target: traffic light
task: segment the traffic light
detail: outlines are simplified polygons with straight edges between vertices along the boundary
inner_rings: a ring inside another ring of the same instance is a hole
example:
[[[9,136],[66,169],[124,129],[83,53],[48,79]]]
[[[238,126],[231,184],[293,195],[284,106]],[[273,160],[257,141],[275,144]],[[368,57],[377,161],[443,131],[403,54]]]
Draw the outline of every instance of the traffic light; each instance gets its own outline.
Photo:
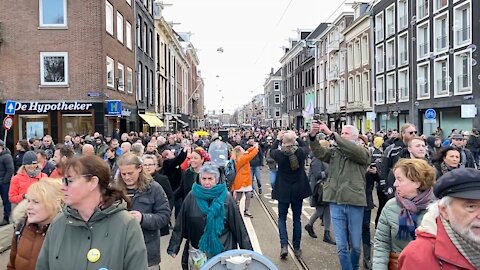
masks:
[[[224,109],[221,109],[221,113],[223,114],[224,113]]]

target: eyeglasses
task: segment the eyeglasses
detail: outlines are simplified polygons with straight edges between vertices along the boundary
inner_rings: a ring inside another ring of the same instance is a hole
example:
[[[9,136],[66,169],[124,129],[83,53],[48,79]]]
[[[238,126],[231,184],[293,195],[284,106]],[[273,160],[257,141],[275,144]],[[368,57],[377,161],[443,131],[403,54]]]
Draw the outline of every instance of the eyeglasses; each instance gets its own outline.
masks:
[[[73,181],[71,179],[82,177],[92,177],[92,175],[90,174],[84,174],[86,175],[81,175],[69,177],[64,177],[62,178],[62,182],[64,185],[68,187]]]
[[[409,135],[417,134],[417,131],[411,131],[407,133],[411,134]]]

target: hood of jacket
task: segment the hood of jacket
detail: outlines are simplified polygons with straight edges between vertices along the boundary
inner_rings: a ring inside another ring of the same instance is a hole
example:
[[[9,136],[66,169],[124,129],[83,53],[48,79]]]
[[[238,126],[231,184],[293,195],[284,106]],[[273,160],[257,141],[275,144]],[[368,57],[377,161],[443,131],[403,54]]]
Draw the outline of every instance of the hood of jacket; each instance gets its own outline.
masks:
[[[431,209],[429,209],[424,215],[420,225],[417,228],[417,232],[421,232],[429,234],[436,236],[437,234],[437,228],[436,219],[438,215]]]
[[[94,212],[88,221],[90,223],[94,223],[123,210],[126,210],[126,207],[121,200],[117,200],[119,201],[116,201],[110,206],[104,209],[103,210],[97,207],[95,208]],[[67,218],[67,219],[71,218],[80,222],[85,222],[78,211],[78,210],[72,208],[68,206],[66,206],[63,210]]]

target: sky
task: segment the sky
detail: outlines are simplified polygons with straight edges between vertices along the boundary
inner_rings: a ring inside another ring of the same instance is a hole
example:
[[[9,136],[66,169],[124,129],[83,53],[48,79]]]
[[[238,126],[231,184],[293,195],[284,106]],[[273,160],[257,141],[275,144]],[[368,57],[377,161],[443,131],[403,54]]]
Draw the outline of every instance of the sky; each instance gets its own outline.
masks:
[[[222,108],[227,113],[232,113],[235,109],[249,102],[254,95],[263,93],[263,85],[272,67],[276,71],[280,66],[280,59],[284,54],[282,46],[289,47],[289,39],[298,39],[297,30],[313,30],[322,22],[332,22],[341,11],[351,10],[351,6],[341,4],[350,1],[338,0],[178,0],[172,1],[164,0],[169,5],[163,11],[166,22],[173,22],[173,28],[178,32],[192,32],[191,40],[196,49],[200,64],[200,68],[205,85],[205,106],[209,112],[215,110],[217,114]],[[218,48],[222,48],[224,52],[218,52]]]

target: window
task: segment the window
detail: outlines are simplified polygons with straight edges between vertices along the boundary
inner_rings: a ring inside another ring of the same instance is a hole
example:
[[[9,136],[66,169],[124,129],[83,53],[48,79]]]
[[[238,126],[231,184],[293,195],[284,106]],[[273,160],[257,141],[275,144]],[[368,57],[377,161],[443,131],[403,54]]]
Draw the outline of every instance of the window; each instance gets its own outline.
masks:
[[[420,20],[424,18],[429,15],[429,2],[432,0],[418,0],[416,1],[417,13],[416,11],[417,16],[417,20]]]
[[[128,93],[133,93],[133,70],[131,68],[127,67],[126,82],[126,89]]]
[[[405,32],[400,36],[398,38],[398,52],[399,62],[399,66],[406,65],[408,64],[408,47],[409,43],[408,38],[408,34],[409,33]]]
[[[41,81],[41,85],[53,86],[60,85],[68,85],[68,52],[40,52],[40,67]]]
[[[375,56],[376,62],[376,74],[384,72],[384,47],[383,45],[379,45],[378,47],[377,45]]]
[[[383,40],[384,38],[384,21],[383,12],[382,12],[375,16],[375,37],[376,43]]]
[[[354,102],[355,100],[355,90],[354,79],[353,77],[349,77],[348,79],[347,90],[348,94],[347,95],[348,102]]]
[[[358,39],[355,43],[354,48],[354,66],[355,68],[359,68],[360,67],[361,59],[361,53],[360,42]]]
[[[398,86],[399,98],[399,102],[404,101],[408,101],[409,99],[409,78],[408,69],[402,69],[404,70],[400,70],[398,74]]]
[[[369,102],[370,100],[370,93],[369,76],[369,72],[364,72],[362,75],[362,89],[363,101]]]
[[[142,83],[143,82],[142,77],[143,68],[141,63],[138,64],[137,75],[137,100],[143,100]]]
[[[454,71],[455,75],[454,80],[455,78],[454,93],[457,94],[463,94],[472,93],[472,54],[471,50],[466,50],[461,52],[456,53],[454,57]]]
[[[395,34],[395,5],[393,4],[386,9],[386,37],[388,37],[394,34]]]
[[[122,43],[124,42],[123,25],[123,16],[118,11],[117,13],[117,40],[121,42]]]
[[[352,44],[350,44],[348,45],[347,56],[347,66],[349,71],[352,70],[354,65],[353,66],[353,61],[354,53]]]
[[[448,0],[434,0],[434,12],[439,10],[447,6],[448,4]]]
[[[124,91],[125,87],[125,81],[124,70],[124,66],[122,64],[118,63],[118,68],[117,72],[118,74],[117,89],[120,91]]]
[[[367,36],[363,36],[361,40],[361,53],[362,63],[363,65],[367,65],[369,62],[369,47],[368,38]]]
[[[359,74],[358,73],[355,77],[355,81],[354,96],[355,100],[353,101],[362,101],[362,94],[361,75]]]
[[[148,9],[149,13],[152,14],[153,14],[152,11],[152,1],[150,0],[147,1]]]
[[[275,94],[274,97],[274,104],[280,104],[280,94]]]
[[[333,84],[331,84],[329,88],[329,104],[332,105],[333,105],[335,101],[334,99],[335,99],[334,95],[335,91]]]
[[[143,47],[142,40],[142,21],[140,17],[138,17],[137,20],[137,26],[136,24],[137,31],[136,29],[137,37],[137,45],[140,49],[141,48]]]
[[[448,13],[444,13],[434,19],[434,39],[436,52],[439,53],[448,50],[448,45],[449,47],[448,40]]]
[[[114,88],[114,60],[111,58],[107,56],[106,58],[107,82],[107,86],[113,88]]]
[[[126,1],[131,7],[132,3],[131,0],[126,0]]]
[[[399,31],[407,28],[409,19],[408,18],[408,0],[398,0],[398,25]]]
[[[274,82],[274,91],[279,91],[280,89],[280,83],[278,82]]]
[[[435,82],[434,93],[435,93],[434,97],[439,97],[448,96],[449,94],[449,85],[451,82],[451,78],[449,77],[448,60],[448,59],[449,58],[445,57],[440,59],[436,59],[434,63],[434,84]]]
[[[155,95],[154,85],[154,81],[153,70],[150,70],[149,77],[149,83],[150,97],[149,101],[150,105],[154,105]]]
[[[40,0],[39,3],[40,27],[67,27],[67,5],[66,0]]]
[[[144,81],[142,87],[145,99],[149,98],[148,97],[148,81],[149,83],[148,77],[149,71],[148,73],[148,68],[145,64],[144,69]]]
[[[430,87],[429,89],[430,81],[430,64],[428,61],[418,65],[417,70],[417,98],[420,99],[429,99],[430,97]]]
[[[106,30],[109,34],[113,36],[114,34],[114,25],[113,6],[107,1],[105,2],[106,6]]]
[[[466,2],[465,4],[457,7],[455,7],[454,16],[454,37],[455,41],[454,42],[455,46],[461,46],[470,43],[471,37],[471,19],[470,2]]]
[[[382,76],[376,78],[375,90],[376,104],[383,104],[385,103],[384,86],[384,77]]]
[[[340,92],[343,97],[347,96],[347,100],[348,99],[348,95],[346,94],[345,87],[345,80],[342,79],[340,82],[339,89]],[[345,98],[342,99],[345,100]]]
[[[387,98],[387,103],[396,103],[397,101],[397,92],[395,80],[395,73],[391,73],[387,75],[386,79],[386,83],[387,91],[386,90]]]
[[[275,110],[275,117],[280,117],[280,108],[274,108]]]
[[[429,57],[430,47],[430,42],[429,23],[427,22],[423,24],[418,26],[417,31],[417,58],[420,59],[427,57]]]
[[[395,46],[395,41],[396,40],[392,39],[388,41],[387,40],[386,47],[387,67],[386,70],[390,70],[395,68]]]
[[[151,57],[153,57],[154,46],[153,35],[153,31],[151,30],[149,30],[148,41],[148,49],[147,47],[148,52],[147,54]]]
[[[132,49],[132,35],[131,24],[127,21],[126,20],[125,31],[126,31],[125,34],[126,47],[129,49]]]
[[[144,52],[147,52],[148,49],[146,48],[149,48],[147,41],[147,31],[148,27],[146,21],[143,25],[142,32],[142,47]]]

